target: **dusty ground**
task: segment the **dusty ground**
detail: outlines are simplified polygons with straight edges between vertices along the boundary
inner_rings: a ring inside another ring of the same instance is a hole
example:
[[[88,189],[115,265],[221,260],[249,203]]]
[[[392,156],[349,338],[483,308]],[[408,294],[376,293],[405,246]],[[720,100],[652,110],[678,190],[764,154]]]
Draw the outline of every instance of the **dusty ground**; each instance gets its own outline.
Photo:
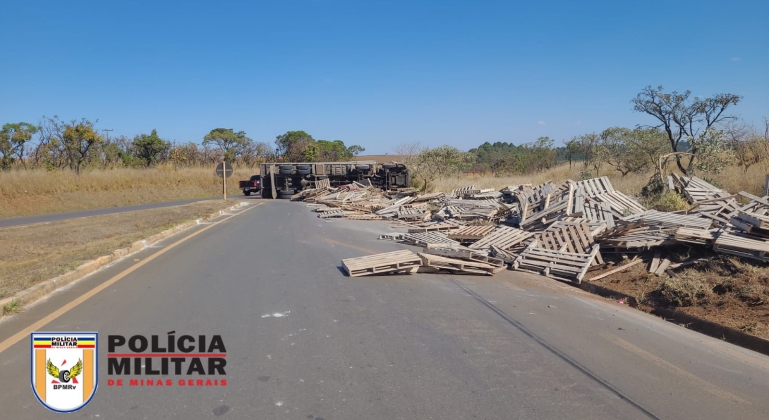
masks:
[[[682,268],[675,271],[676,277],[672,279],[666,275],[659,277],[647,273],[648,263],[641,263],[621,272],[593,282],[605,288],[631,296],[636,300],[639,309],[649,312],[656,308],[671,308],[769,340],[769,266],[760,262],[739,259],[718,254],[711,251],[694,255],[695,250],[682,247],[670,248],[672,262],[683,261],[689,258],[708,258],[707,262],[688,268]],[[585,277],[589,278],[599,275],[602,271],[594,271]],[[642,255],[645,259],[650,260],[654,251]]]
[[[0,298],[9,296],[40,281],[51,278],[71,270],[83,263],[109,253],[139,240],[183,222],[207,216],[214,212],[236,204],[239,200],[211,200],[181,206],[83,218],[53,223],[43,223],[26,226],[4,228],[0,229]]]

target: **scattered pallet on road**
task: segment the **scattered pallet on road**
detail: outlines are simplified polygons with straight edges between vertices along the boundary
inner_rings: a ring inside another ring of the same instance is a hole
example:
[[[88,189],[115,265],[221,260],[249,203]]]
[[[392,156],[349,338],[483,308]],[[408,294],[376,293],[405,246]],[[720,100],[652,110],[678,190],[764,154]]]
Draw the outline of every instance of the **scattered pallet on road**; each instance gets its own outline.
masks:
[[[496,267],[489,264],[453,258],[449,258],[437,255],[428,254],[423,252],[418,254],[422,259],[422,264],[427,267],[449,271],[455,274],[468,274],[491,275],[505,268],[503,267]]]
[[[393,273],[415,273],[422,263],[422,259],[416,254],[408,250],[389,252],[342,260],[342,265],[350,277],[355,277],[378,274]]]
[[[478,262],[487,264],[501,269],[505,267],[505,262],[501,259],[492,257],[477,253],[478,252],[468,249],[451,249],[437,248],[435,249],[425,249],[421,252],[428,254],[442,256],[446,257]]]

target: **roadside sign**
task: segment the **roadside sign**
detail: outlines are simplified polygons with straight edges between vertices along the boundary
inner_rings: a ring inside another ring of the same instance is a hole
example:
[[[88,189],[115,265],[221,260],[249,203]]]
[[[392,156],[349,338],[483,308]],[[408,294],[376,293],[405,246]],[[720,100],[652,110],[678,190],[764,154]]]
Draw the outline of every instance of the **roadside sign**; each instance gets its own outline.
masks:
[[[232,175],[233,171],[233,169],[232,165],[226,162],[220,162],[217,166],[215,170],[216,171],[216,175],[222,179],[223,175],[227,178],[228,178]]]

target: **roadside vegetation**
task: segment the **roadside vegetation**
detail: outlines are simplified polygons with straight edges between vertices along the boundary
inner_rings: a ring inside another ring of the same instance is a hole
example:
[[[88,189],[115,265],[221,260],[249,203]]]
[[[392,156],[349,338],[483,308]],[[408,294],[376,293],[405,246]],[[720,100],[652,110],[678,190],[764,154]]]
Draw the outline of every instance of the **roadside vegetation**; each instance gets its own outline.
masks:
[[[180,206],[67,220],[53,223],[40,223],[27,226],[0,228],[0,247],[3,251],[0,257],[0,298],[7,297],[40,281],[49,279],[70,271],[84,263],[105,255],[174,226],[190,220],[206,217],[215,212],[236,204],[237,200],[208,200]],[[4,309],[4,313],[18,310],[18,306],[14,304]]]

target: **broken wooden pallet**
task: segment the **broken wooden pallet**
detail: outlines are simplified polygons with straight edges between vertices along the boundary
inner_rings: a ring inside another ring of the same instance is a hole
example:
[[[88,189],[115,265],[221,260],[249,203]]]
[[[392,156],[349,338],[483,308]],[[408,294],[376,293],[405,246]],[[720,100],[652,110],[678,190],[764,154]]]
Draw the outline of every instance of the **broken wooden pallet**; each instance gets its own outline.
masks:
[[[417,254],[422,258],[422,262],[423,266],[434,268],[440,270],[445,270],[453,272],[455,274],[469,274],[492,275],[505,267],[497,267],[484,263],[446,257],[424,253]]]
[[[477,225],[475,226],[467,226],[448,232],[448,237],[451,239],[461,241],[475,241],[481,239],[493,231],[497,227],[494,225]]]
[[[748,235],[733,231],[723,230],[715,241],[713,248],[716,252],[765,261],[769,261],[769,257],[766,255],[769,250],[769,241],[756,238],[752,238]]]
[[[518,255],[517,253],[509,250],[504,250],[493,245],[490,248],[489,254],[494,257],[502,260],[508,264],[512,264]]]
[[[389,252],[342,260],[342,265],[350,277],[389,273],[414,273],[422,264],[422,259],[416,254],[408,250],[401,250],[399,251]]]
[[[691,215],[671,213],[669,212],[661,212],[654,210],[647,210],[645,212],[631,215],[620,219],[626,222],[641,222],[648,226],[656,226],[662,228],[674,228],[685,227],[705,229],[709,229],[712,224],[712,220],[702,217]]]
[[[590,266],[591,262],[598,253],[599,247],[594,245],[590,250],[588,254],[581,254],[543,249],[538,247],[539,243],[535,240],[525,249],[520,254],[513,263],[512,268],[516,270],[520,270],[529,271],[549,277],[565,281],[581,283],[584,276]]]
[[[514,246],[521,243],[535,234],[532,232],[528,232],[518,229],[506,226],[499,226],[485,237],[470,245],[468,248],[482,250],[487,250],[493,245],[505,250],[509,249]]]
[[[440,232],[419,232],[417,233],[409,233],[403,234],[402,240],[406,243],[418,246],[427,247],[432,247],[438,245],[443,245],[449,247],[456,247],[460,246],[460,243],[449,238],[444,234]]]
[[[488,264],[495,267],[501,268],[505,268],[505,262],[501,259],[487,256],[469,249],[451,249],[441,248],[429,249],[429,248],[421,251],[426,254],[437,255],[449,258],[454,258],[469,261],[473,261]]]
[[[676,230],[674,236],[677,241],[684,242],[707,245],[713,244],[718,235],[719,229],[702,229],[682,227]]]
[[[396,213],[399,220],[424,220],[429,217],[429,213],[421,210],[401,207],[401,209]]]

